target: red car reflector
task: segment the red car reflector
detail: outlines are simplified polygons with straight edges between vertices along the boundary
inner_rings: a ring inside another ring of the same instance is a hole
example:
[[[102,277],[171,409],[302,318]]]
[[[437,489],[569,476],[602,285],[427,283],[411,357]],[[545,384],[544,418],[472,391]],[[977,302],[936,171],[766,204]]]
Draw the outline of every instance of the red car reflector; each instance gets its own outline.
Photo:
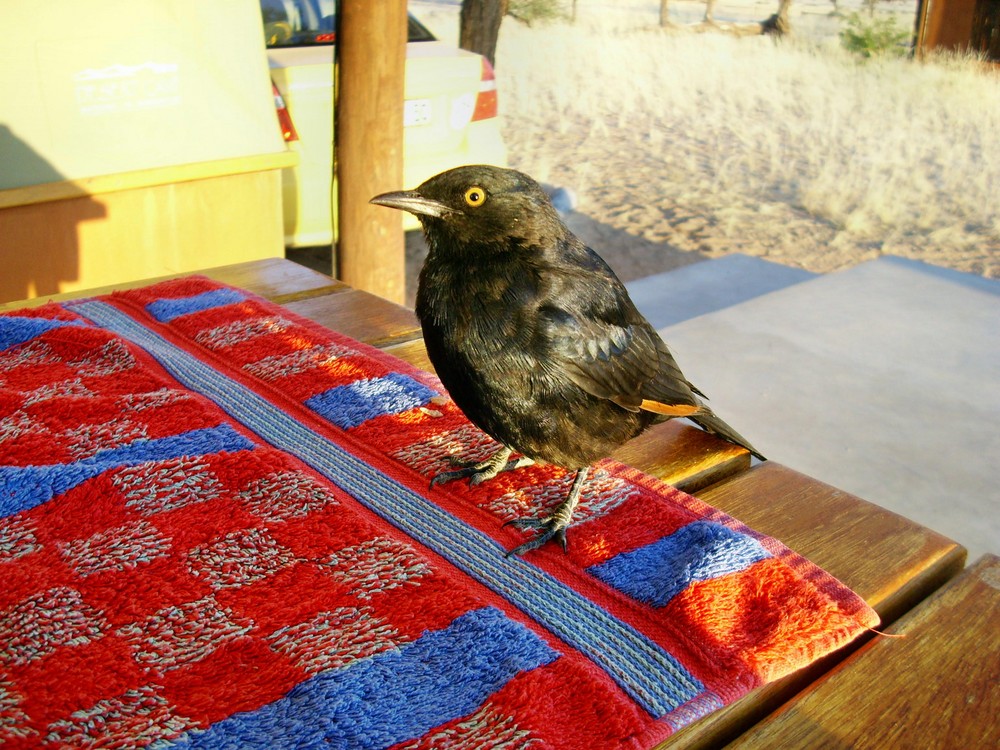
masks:
[[[276,85],[272,81],[272,88],[277,115],[282,135],[285,142],[297,141],[299,138],[283,98]]]
[[[498,113],[498,98],[494,71],[485,56],[482,60],[482,70],[481,79],[472,121],[478,121],[495,117]]]

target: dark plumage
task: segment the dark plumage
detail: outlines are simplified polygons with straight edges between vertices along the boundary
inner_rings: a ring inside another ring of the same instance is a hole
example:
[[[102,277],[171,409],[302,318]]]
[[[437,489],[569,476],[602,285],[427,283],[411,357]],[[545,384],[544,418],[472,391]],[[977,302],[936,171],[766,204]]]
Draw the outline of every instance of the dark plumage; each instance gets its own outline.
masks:
[[[520,172],[488,166],[467,166],[446,171],[424,182],[416,190],[385,193],[370,202],[408,211],[420,218],[430,251],[420,274],[416,308],[430,360],[455,403],[471,421],[505,447],[487,461],[438,475],[432,484],[466,477],[476,484],[537,459],[578,471],[567,501],[545,520],[521,519],[511,522],[521,528],[538,528],[541,533],[512,552],[520,554],[555,538],[565,547],[565,534],[589,467],[656,422],[675,417],[689,417],[705,429],[762,456],[705,405],[698,390],[686,380],[664,342],[634,306],[624,286],[600,256],[566,229],[539,184]],[[514,450],[526,459],[509,460]]]

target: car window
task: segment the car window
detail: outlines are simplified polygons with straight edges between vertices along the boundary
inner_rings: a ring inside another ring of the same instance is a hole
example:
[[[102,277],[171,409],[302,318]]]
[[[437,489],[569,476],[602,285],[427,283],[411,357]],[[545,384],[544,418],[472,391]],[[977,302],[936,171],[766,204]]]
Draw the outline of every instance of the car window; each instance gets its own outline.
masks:
[[[437,40],[432,33],[415,18],[411,15],[408,15],[408,42],[433,41]]]
[[[273,48],[331,44],[335,42],[335,0],[260,0],[262,18],[267,48]],[[411,15],[408,15],[408,42],[431,41],[435,39],[432,33]]]

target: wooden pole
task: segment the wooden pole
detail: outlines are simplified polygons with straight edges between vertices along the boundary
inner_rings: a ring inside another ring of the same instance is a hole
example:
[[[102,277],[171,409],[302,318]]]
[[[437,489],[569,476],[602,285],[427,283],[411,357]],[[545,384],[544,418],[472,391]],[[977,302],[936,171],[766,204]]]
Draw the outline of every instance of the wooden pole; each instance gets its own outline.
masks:
[[[336,121],[338,216],[338,277],[355,288],[362,289],[399,303],[405,301],[405,248],[401,213],[368,204],[369,199],[379,193],[402,188],[404,72],[407,34],[406,0],[342,0],[339,45],[339,98]]]

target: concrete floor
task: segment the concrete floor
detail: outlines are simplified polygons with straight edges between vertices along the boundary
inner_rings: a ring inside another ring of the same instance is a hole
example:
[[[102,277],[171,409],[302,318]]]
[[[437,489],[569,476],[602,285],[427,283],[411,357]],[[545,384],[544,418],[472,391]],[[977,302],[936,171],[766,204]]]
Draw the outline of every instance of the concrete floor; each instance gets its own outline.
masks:
[[[1000,282],[888,256],[842,272],[807,279],[762,260],[730,256],[631,283],[637,305],[660,330],[687,376],[711,397],[712,407],[770,458],[931,527],[968,547],[970,560],[987,551],[1000,552]],[[711,298],[707,313],[694,304],[695,317],[683,321],[685,300]],[[776,289],[775,275],[791,284]],[[727,288],[735,304],[726,306]]]

